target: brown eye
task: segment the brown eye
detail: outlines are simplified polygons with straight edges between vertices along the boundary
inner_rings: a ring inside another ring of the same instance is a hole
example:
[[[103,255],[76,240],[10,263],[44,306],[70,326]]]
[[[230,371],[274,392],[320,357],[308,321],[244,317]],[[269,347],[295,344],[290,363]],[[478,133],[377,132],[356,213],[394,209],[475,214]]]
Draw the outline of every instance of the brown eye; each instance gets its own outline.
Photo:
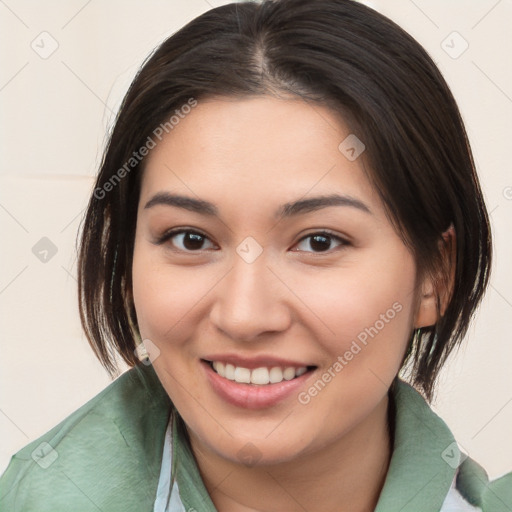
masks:
[[[324,231],[324,232],[313,233],[308,235],[304,237],[300,240],[298,245],[306,241],[311,240],[307,244],[312,251],[305,250],[305,252],[311,252],[316,253],[329,252],[331,244],[335,241],[339,246],[344,247],[350,244],[345,240],[340,237],[329,232]]]
[[[178,250],[185,252],[197,252],[205,249],[204,245],[205,241],[209,241],[209,238],[205,235],[199,232],[185,229],[181,229],[168,232],[156,242],[159,245],[170,241],[171,245]]]

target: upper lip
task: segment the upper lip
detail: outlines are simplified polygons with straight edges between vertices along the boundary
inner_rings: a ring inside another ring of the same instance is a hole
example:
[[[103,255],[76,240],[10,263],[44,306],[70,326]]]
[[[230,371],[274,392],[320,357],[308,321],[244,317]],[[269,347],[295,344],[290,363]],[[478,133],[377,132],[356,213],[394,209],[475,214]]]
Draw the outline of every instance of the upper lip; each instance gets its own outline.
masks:
[[[250,369],[254,369],[262,367],[266,367],[270,368],[275,367],[293,367],[297,368],[304,367],[311,367],[312,365],[307,363],[299,362],[292,360],[264,354],[251,357],[232,354],[217,354],[204,356],[203,359],[209,362],[216,361],[231,364],[234,366]]]

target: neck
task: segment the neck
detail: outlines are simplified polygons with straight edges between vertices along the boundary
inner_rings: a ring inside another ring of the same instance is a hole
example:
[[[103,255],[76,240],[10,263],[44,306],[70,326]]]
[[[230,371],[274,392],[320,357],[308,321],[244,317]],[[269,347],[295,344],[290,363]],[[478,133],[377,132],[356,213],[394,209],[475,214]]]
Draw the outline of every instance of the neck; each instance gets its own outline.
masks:
[[[248,512],[273,511],[302,512],[306,510],[321,510],[325,512],[366,512],[374,510],[386,477],[392,450],[392,433],[388,427],[388,399],[387,394],[382,402],[358,425],[339,439],[319,450],[283,463],[250,467],[220,457],[206,447],[194,435],[190,436],[191,447],[198,464],[199,471],[212,500],[219,512]],[[218,475],[227,475],[221,482]]]

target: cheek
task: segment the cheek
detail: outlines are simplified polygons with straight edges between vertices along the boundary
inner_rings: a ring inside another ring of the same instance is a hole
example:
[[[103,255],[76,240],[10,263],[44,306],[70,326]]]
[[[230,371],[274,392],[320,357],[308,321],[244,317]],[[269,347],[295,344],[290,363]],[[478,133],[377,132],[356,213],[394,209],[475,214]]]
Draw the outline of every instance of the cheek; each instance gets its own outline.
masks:
[[[134,302],[139,326],[142,338],[148,338],[155,341],[161,350],[170,350],[183,344],[190,338],[192,327],[197,325],[193,318],[201,312],[201,298],[205,297],[218,280],[208,268],[202,271],[196,267],[174,266],[167,263],[154,251],[144,248],[143,243],[135,245],[132,272]]]
[[[366,365],[370,363],[380,366],[395,366],[400,362],[408,341],[413,319],[413,305],[415,274],[415,266],[412,257],[402,251],[395,251],[395,254],[381,253],[378,258],[373,255],[367,259],[361,259],[358,264],[329,274],[328,279],[316,281],[304,281],[302,287],[306,301],[317,314],[323,326],[317,337],[332,360],[347,353],[347,359],[353,360],[357,359]]]
[[[330,332],[323,327],[315,332],[318,345],[326,356],[317,380],[301,393],[299,400],[318,429],[335,436],[339,435],[341,429],[349,427],[366,416],[381,401],[399,370],[408,342],[413,319],[413,304],[415,273],[413,258],[401,256],[385,262],[382,257],[353,267],[350,271],[334,273],[323,287],[309,286],[308,294],[314,309],[319,312],[323,324],[329,327]],[[304,291],[308,288],[305,282]]]
[[[194,402],[190,400],[190,396],[200,396],[197,379],[190,379],[190,375],[197,371],[195,345],[189,342],[194,337],[197,324],[195,317],[198,313],[198,300],[209,291],[212,285],[207,277],[184,267],[173,267],[162,262],[162,257],[158,258],[154,251],[146,250],[142,244],[138,247],[136,242],[134,253],[132,272],[134,302],[141,338],[149,340],[159,349],[151,364],[171,399],[183,414],[187,416],[194,411]]]
[[[178,319],[180,311],[178,311],[177,290],[183,288],[174,281],[172,287],[169,278],[169,274],[161,264],[157,262],[152,251],[145,249],[145,241],[138,241],[136,236],[133,259],[132,274],[134,303],[142,339],[147,338],[157,340],[161,339],[161,332],[165,327],[166,331],[175,323],[174,318]]]

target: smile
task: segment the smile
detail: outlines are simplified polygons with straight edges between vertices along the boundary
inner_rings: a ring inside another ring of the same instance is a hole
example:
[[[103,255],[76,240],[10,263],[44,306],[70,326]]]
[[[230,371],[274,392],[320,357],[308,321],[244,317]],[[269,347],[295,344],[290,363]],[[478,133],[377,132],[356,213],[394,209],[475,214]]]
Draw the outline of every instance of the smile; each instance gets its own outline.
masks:
[[[210,389],[222,400],[234,406],[245,409],[261,409],[276,406],[281,402],[296,397],[297,393],[306,385],[306,381],[312,377],[317,367],[296,364],[292,367],[288,361],[269,360],[265,361],[248,360],[244,363],[241,359],[237,364],[236,358],[231,358],[231,362],[212,359],[202,359],[199,366],[203,369],[206,379],[210,385]]]
[[[281,367],[277,366],[271,367],[262,367],[251,369],[231,364],[218,361],[214,361],[209,363],[212,368],[217,374],[226,379],[239,383],[260,385],[277,384],[284,380],[288,381],[301,376],[308,371],[308,367],[304,366],[298,367]]]

